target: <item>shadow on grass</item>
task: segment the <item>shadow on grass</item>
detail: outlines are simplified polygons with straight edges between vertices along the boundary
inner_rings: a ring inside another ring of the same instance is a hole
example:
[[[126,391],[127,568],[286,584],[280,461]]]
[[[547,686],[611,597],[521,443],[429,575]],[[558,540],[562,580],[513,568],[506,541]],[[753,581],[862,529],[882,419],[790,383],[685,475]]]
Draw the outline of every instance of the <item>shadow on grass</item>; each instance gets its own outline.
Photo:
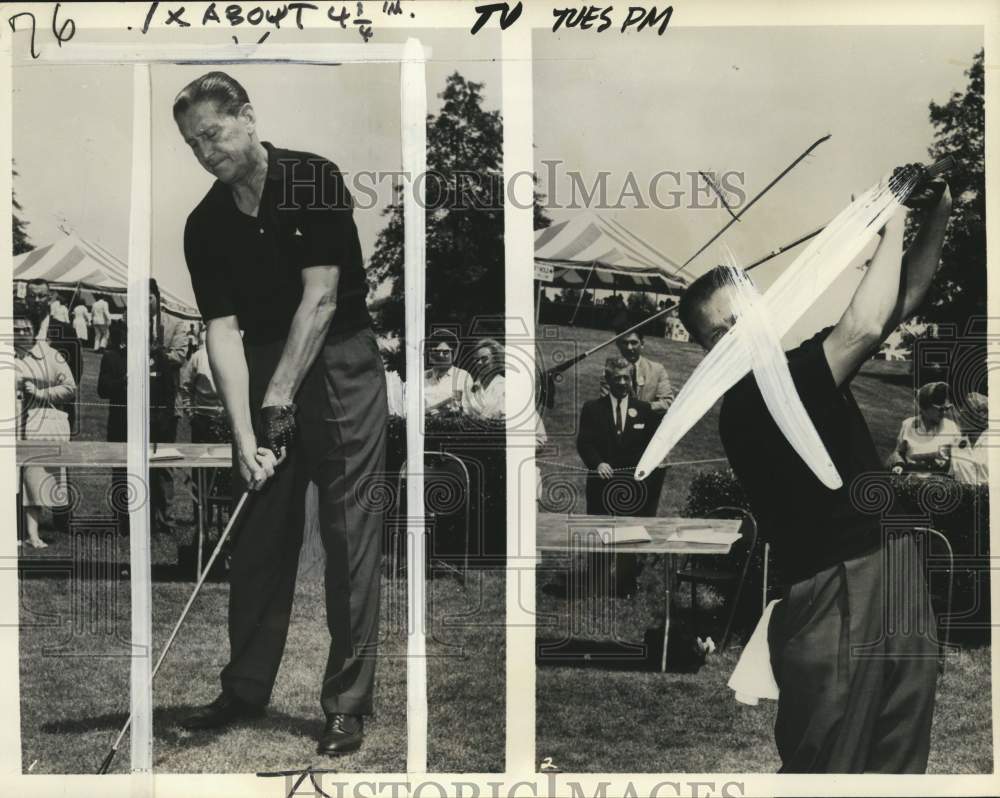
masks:
[[[536,643],[536,662],[538,666],[574,667],[616,671],[652,671],[659,669],[658,654],[645,644],[620,641],[599,641],[579,638],[549,639],[537,638]]]
[[[642,643],[617,640],[599,640],[569,637],[560,639],[536,638],[536,666],[576,667],[607,671],[660,672],[663,667],[664,629],[660,626],[645,628]],[[703,649],[695,643],[697,639],[690,630],[680,625],[672,625],[666,655],[665,672],[690,674],[698,672],[706,663],[706,655]]]
[[[316,738],[322,730],[323,722],[319,717],[300,717],[281,712],[269,711],[264,717],[235,722],[214,730],[190,731],[182,728],[181,722],[201,706],[188,704],[153,710],[155,735],[158,741],[188,747],[202,743],[214,742],[220,734],[233,729],[252,727],[261,730],[273,730],[292,733],[299,736]],[[124,711],[96,716],[64,719],[41,724],[39,730],[48,734],[78,734],[103,730],[118,732],[128,717]]]

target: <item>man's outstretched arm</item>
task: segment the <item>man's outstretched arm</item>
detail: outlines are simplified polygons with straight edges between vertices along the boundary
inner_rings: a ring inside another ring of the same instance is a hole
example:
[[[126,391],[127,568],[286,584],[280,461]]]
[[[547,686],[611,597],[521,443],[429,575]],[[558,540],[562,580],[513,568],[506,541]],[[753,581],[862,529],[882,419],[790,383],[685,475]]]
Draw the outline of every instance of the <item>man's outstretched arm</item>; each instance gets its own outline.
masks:
[[[898,325],[913,314],[924,298],[939,264],[944,235],[951,206],[950,194],[944,185],[942,193],[924,221],[914,242],[904,258],[902,254],[903,216],[897,213],[880,234],[881,239],[868,269],[845,312],[823,344],[825,354],[836,384],[841,385],[871,356]]]

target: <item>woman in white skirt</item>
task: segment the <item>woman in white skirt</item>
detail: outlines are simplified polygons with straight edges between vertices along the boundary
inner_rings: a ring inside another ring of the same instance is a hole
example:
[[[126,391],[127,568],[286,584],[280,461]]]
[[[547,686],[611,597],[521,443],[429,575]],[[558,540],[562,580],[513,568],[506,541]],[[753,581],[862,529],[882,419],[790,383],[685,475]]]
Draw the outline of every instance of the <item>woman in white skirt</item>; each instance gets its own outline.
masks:
[[[91,315],[90,311],[84,303],[80,300],[73,309],[73,316],[72,323],[78,340],[85,342],[89,340],[89,330],[91,322]]]
[[[44,341],[36,341],[32,323],[22,314],[16,314],[14,322],[14,342],[16,357],[16,376],[18,435],[22,439],[70,441],[70,427],[67,414],[63,408],[74,400],[77,388],[70,369],[64,357]],[[61,507],[65,505],[67,487],[65,467],[28,466],[23,468],[21,499],[25,514],[27,541],[33,548],[44,548],[48,545],[39,536],[39,524],[43,507]]]

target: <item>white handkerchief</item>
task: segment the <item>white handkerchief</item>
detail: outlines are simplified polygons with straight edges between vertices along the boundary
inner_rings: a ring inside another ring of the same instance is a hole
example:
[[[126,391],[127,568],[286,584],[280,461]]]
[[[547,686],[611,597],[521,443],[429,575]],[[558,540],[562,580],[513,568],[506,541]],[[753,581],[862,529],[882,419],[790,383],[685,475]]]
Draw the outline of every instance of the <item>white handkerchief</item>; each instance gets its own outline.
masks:
[[[773,609],[780,599],[771,601],[766,607],[759,622],[743,650],[727,684],[734,691],[736,700],[749,705],[757,705],[760,698],[775,700],[779,698],[779,690],[771,666],[768,638],[768,629]]]

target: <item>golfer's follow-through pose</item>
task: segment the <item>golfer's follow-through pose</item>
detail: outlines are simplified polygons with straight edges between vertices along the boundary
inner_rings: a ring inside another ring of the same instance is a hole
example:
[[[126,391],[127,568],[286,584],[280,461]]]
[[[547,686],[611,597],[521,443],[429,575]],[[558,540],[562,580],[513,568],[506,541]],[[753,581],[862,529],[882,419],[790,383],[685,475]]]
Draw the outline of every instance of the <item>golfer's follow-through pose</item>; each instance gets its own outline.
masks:
[[[927,214],[908,252],[902,257],[903,214],[897,214],[882,231],[879,246],[843,317],[786,355],[797,392],[844,482],[839,490],[826,489],[790,445],[770,415],[752,372],[726,393],[720,415],[720,436],[732,467],[745,490],[786,585],[783,600],[775,606],[768,630],[771,666],[780,691],[775,736],[783,772],[924,772],[927,763],[937,672],[937,643],[918,540],[902,529],[883,533],[878,515],[865,512],[853,490],[867,473],[885,472],[867,427],[848,386],[852,378],[898,324],[917,310],[937,269],[951,202],[946,185],[939,181],[919,185],[906,204]],[[694,339],[710,350],[734,323],[734,298],[726,270],[719,267],[691,283],[678,314]]]
[[[320,698],[327,721],[318,745],[321,753],[335,754],[358,749],[363,738],[363,716],[372,712],[379,595],[382,518],[357,500],[366,478],[382,471],[387,410],[384,373],[365,304],[366,282],[350,196],[335,164],[317,155],[280,149],[258,139],[256,115],[242,86],[223,72],[211,72],[182,89],[173,106],[174,121],[200,164],[217,179],[187,220],[183,244],[199,310],[206,321],[209,361],[233,428],[235,462],[243,486],[256,491],[239,526],[231,563],[229,618],[230,660],[221,673],[222,695],[184,720],[187,728],[213,728],[262,714],[269,700],[285,644],[303,534],[304,496],[310,480],[318,484],[321,533],[326,552],[326,610],[331,642]]]

